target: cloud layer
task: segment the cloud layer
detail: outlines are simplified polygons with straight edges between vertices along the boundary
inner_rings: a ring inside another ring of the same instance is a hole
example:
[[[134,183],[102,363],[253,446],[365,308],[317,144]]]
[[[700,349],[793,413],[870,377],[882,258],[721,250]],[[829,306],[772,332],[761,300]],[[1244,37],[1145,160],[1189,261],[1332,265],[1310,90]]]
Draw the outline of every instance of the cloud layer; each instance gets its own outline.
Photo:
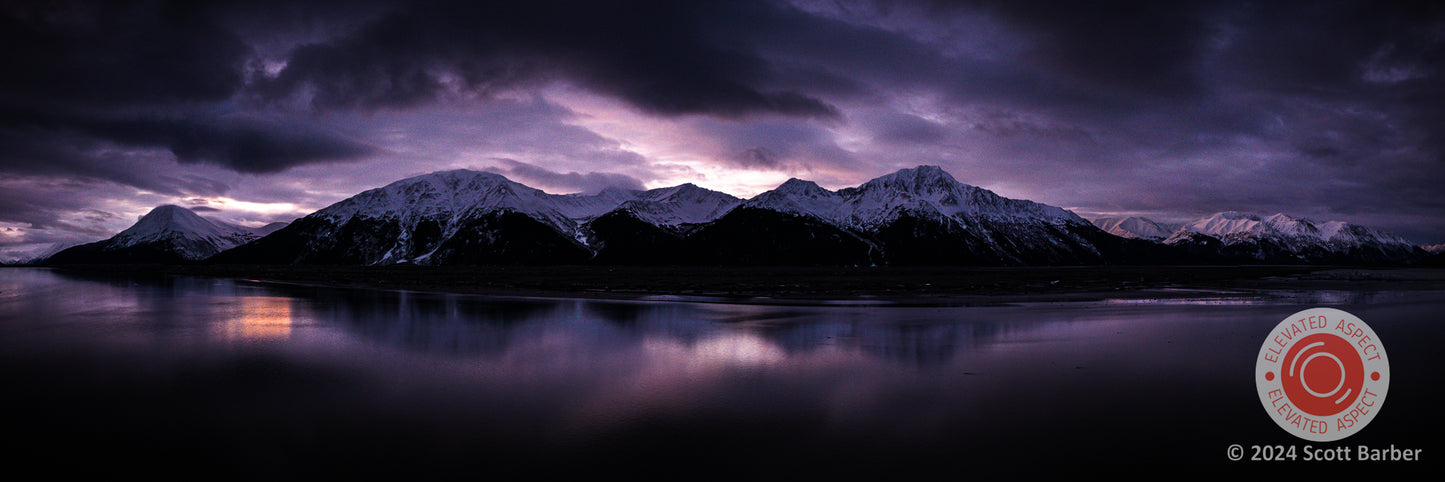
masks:
[[[488,169],[557,192],[650,187],[692,182],[746,197],[797,175],[839,188],[909,165],[940,164],[968,183],[1086,213],[1131,213],[1178,220],[1221,210],[1276,212],[1365,223],[1432,244],[1445,238],[1445,81],[1445,7],[1388,2],[1113,2],[841,0],[433,2],[382,2],[9,2],[0,12],[0,185],[0,256],[54,242],[94,239],[121,229],[149,207],[166,202],[201,205],[230,220],[256,223],[300,214],[407,175],[458,167]]]

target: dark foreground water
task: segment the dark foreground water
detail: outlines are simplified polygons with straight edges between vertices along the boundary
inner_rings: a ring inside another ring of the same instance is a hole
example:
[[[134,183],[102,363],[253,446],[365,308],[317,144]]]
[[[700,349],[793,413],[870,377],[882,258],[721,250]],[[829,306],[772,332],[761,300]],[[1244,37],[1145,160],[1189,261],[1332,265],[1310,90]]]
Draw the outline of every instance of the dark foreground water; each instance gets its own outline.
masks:
[[[0,419],[10,446],[1,458],[11,473],[38,468],[47,479],[71,473],[189,478],[332,479],[353,476],[410,479],[602,478],[965,479],[1017,474],[1172,476],[1203,473],[1249,473],[1399,475],[1413,468],[1435,472],[1443,465],[1445,292],[1317,292],[1246,298],[1030,304],[985,307],[761,306],[675,302],[524,299],[281,286],[196,278],[82,275],[36,269],[4,269],[0,271]],[[1381,414],[1363,431],[1338,443],[1311,444],[1282,432],[1267,416],[1254,390],[1254,358],[1271,328],[1289,314],[1318,305],[1350,311],[1371,324],[1388,351],[1393,379]],[[1229,445],[1422,448],[1423,462],[1231,462],[1226,456]]]

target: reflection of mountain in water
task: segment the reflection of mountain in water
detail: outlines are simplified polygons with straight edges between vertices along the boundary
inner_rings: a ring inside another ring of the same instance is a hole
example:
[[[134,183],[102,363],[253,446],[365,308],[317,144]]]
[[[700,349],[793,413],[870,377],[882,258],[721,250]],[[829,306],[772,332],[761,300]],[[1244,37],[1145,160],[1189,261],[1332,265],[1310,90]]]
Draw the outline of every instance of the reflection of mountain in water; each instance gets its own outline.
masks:
[[[767,333],[768,337],[784,346],[789,352],[809,350],[819,346],[835,346],[912,365],[926,366],[946,363],[962,352],[988,345],[1000,336],[1022,329],[1020,325],[996,323],[952,323],[921,325],[882,323],[830,323],[826,324],[798,324],[774,328]]]
[[[144,323],[154,328],[189,330],[233,340],[275,339],[305,334],[294,327],[304,325],[342,331],[370,343],[424,353],[495,358],[511,356],[571,356],[600,357],[632,351],[654,342],[680,344],[692,349],[745,335],[751,350],[775,351],[788,356],[809,355],[831,350],[915,366],[940,366],[968,353],[1015,340],[1056,324],[993,315],[989,308],[919,308],[840,306],[773,306],[607,300],[499,298],[481,296],[240,283],[228,280],[142,275],[105,275],[55,271],[62,279],[96,283],[109,293],[107,300],[146,312]]]
[[[445,294],[283,287],[278,289],[293,297],[306,298],[317,320],[345,328],[365,338],[425,352],[501,356],[529,345],[564,343],[581,350],[608,351],[633,348],[652,338],[693,345],[742,332],[761,339],[790,355],[830,349],[861,353],[913,365],[943,364],[968,351],[994,343],[1001,337],[1035,329],[1039,324],[994,321],[924,322],[931,315],[899,308],[766,306],[632,301],[498,298]]]

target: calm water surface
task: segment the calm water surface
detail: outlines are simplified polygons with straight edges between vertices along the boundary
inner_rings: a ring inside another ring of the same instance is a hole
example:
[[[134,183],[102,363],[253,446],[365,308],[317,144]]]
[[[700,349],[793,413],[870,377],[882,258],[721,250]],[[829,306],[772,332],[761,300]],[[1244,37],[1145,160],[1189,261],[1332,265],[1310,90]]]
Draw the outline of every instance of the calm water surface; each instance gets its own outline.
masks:
[[[1437,470],[1441,465],[1442,326],[1445,292],[1300,292],[1229,298],[1022,304],[984,307],[766,306],[679,302],[509,298],[301,287],[194,278],[84,275],[37,269],[2,269],[0,275],[0,371],[6,384],[4,430],[24,448],[6,454],[10,467],[34,466],[54,475],[67,473],[306,479],[352,476],[419,478],[916,478],[968,479],[979,474],[1168,474],[1178,469],[1219,473]],[[1388,350],[1393,372],[1387,403],[1368,429],[1335,445],[1422,448],[1425,461],[1414,465],[1229,462],[1228,445],[1307,444],[1281,431],[1267,417],[1254,392],[1253,359],[1271,328],[1289,314],[1313,306],[1335,306],[1371,323]]]

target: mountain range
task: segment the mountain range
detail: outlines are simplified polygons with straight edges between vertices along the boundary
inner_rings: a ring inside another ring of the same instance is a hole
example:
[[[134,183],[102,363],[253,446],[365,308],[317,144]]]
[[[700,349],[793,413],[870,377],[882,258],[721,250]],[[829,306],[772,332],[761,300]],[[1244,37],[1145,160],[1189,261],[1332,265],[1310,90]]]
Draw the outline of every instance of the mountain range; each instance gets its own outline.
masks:
[[[924,166],[888,174],[853,188],[831,191],[797,178],[747,201],[689,184],[645,191],[607,190],[591,195],[552,195],[491,173],[462,170],[439,172],[402,180],[349,198],[299,220],[272,235],[224,253],[212,261],[219,263],[383,264],[568,264],[593,262],[611,264],[871,265],[884,264],[1071,265],[1108,263],[1117,258],[1148,255],[1151,247],[1109,235],[1066,209],[1006,198],[959,182],[938,167]]]
[[[1403,238],[1358,225],[1339,221],[1320,222],[1281,213],[1268,216],[1238,212],[1221,212],[1181,224],[1168,224],[1140,217],[1098,218],[1092,221],[1101,228],[1120,237],[1149,240],[1184,251],[1190,258],[1230,263],[1308,264],[1399,264],[1421,259],[1428,253]]]
[[[267,233],[207,219],[177,206],[161,206],[114,238],[56,253],[49,263],[152,262],[206,262],[231,264],[458,265],[534,264],[897,265],[1058,265],[1218,263],[1399,263],[1424,254],[1401,239],[1347,223],[1318,223],[1300,218],[1223,213],[1178,227],[1139,218],[1088,221],[1063,208],[1003,196],[960,182],[936,166],[919,166],[878,177],[858,186],[833,191],[802,179],[791,179],[776,188],[746,200],[691,184],[648,190],[607,189],[594,194],[548,194],[493,173],[465,170],[442,171],[405,179],[355,195]]]

